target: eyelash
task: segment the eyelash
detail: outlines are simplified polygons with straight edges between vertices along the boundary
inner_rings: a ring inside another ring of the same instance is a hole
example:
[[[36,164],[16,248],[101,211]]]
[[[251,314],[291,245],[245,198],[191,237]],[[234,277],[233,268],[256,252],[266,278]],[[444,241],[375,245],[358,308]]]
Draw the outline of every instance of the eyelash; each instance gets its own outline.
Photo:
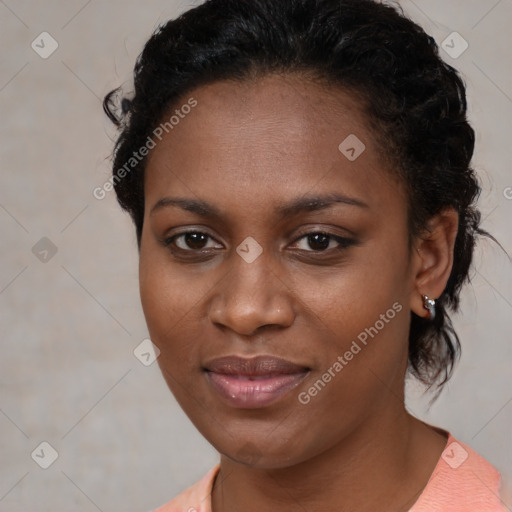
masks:
[[[294,240],[294,244],[301,240],[313,235],[323,235],[329,238],[329,242],[333,240],[340,245],[334,249],[314,250],[300,250],[303,252],[317,254],[329,254],[335,251],[340,251],[349,247],[357,244],[356,240],[340,236],[324,231],[312,231],[303,234]],[[192,234],[197,234],[206,235],[209,240],[216,240],[205,232],[197,231],[187,231],[169,237],[162,240],[163,245],[169,248],[170,245],[174,243],[176,239]],[[176,248],[170,248],[171,251],[176,252],[196,254],[200,253],[205,249],[183,249],[178,247]]]

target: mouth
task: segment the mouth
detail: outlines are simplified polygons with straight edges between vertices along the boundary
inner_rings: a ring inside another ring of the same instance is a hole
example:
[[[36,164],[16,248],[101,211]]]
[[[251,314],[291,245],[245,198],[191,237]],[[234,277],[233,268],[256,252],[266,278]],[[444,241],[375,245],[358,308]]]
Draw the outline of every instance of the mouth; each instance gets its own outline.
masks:
[[[233,407],[250,409],[261,408],[272,404],[276,402],[301,383],[307,376],[311,369],[280,358],[269,356],[260,356],[248,359],[235,356],[230,356],[213,360],[205,365],[203,369],[207,379],[212,388],[224,402]]]

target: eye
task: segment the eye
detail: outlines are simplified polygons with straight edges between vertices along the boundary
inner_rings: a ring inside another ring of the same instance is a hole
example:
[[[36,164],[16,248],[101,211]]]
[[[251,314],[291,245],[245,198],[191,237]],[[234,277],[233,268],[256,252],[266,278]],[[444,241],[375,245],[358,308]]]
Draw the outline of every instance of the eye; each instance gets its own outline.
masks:
[[[325,252],[331,250],[342,249],[355,244],[355,241],[350,239],[331,234],[324,232],[311,232],[299,238],[296,242],[299,249],[309,252]]]
[[[168,246],[172,244],[181,250],[190,252],[202,250],[202,249],[217,248],[212,237],[205,233],[196,231],[188,231],[190,232],[181,233],[168,238],[165,241],[165,245]],[[208,245],[210,241],[214,245]]]

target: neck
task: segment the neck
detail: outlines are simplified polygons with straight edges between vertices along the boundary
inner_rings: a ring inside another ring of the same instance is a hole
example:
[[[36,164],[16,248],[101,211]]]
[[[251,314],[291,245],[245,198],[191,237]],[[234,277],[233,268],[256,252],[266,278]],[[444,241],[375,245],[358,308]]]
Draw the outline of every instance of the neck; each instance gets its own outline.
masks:
[[[256,469],[235,462],[225,456],[221,456],[220,471],[215,482],[212,493],[213,512],[233,512],[242,510],[249,512],[278,509],[283,512],[294,511],[298,508],[306,510],[357,510],[361,512],[378,510],[382,512],[408,510],[414,503],[427,483],[446,444],[447,439],[407,413],[402,403],[394,397],[395,408],[387,406],[360,425],[336,445],[310,459],[286,468]]]

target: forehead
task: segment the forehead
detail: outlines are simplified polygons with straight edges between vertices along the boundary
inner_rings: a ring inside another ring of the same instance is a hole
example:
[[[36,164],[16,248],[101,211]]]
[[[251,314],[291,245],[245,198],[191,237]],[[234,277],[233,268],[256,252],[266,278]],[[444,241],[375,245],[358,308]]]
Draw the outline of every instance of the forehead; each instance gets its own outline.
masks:
[[[370,197],[376,207],[383,199],[391,184],[393,195],[397,195],[397,185],[384,165],[382,156],[369,128],[361,103],[353,94],[338,87],[328,87],[296,75],[268,75],[258,79],[244,82],[222,81],[199,87],[192,91],[173,107],[173,113],[192,97],[198,104],[166,133],[149,155],[146,167],[145,189],[147,206],[157,201],[164,192],[232,202],[235,197],[244,200],[246,205],[260,205],[308,192],[323,193],[335,191],[350,195]]]
[[[326,85],[325,81],[296,73],[288,74],[269,74],[243,81],[233,80],[218,81],[195,89],[194,94],[201,97],[202,101],[208,105],[211,114],[214,110],[221,111],[223,115],[247,119],[254,116],[264,116],[275,120],[280,119],[289,126],[302,127],[306,128],[314,122],[319,125],[320,118],[324,118],[330,112],[334,111],[338,114],[345,115],[354,114],[353,123],[360,123],[362,116],[361,102],[347,91],[338,87]]]

